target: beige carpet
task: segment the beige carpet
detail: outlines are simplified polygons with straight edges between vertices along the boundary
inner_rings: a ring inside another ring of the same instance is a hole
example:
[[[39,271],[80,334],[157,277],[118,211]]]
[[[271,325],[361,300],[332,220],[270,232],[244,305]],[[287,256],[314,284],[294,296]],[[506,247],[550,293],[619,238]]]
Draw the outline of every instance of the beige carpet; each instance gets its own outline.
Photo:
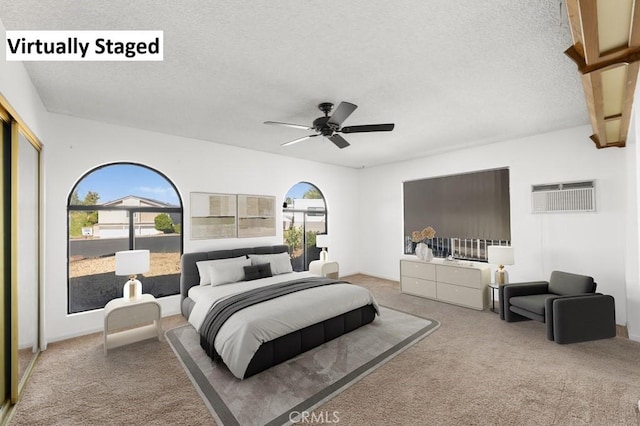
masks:
[[[381,304],[440,321],[442,326],[428,338],[419,342],[318,409],[317,413],[345,425],[433,424],[444,425],[640,425],[637,403],[640,398],[640,343],[618,338],[560,346],[547,340],[543,324],[532,322],[506,323],[490,311],[480,312],[398,293],[399,283],[358,275],[349,278],[351,282],[370,288]],[[41,356],[11,423],[17,425],[158,424],[215,424],[207,409],[167,343],[150,340],[110,351],[108,358],[103,355],[101,333],[52,344]],[[179,316],[163,319],[163,328],[169,329],[185,322]]]

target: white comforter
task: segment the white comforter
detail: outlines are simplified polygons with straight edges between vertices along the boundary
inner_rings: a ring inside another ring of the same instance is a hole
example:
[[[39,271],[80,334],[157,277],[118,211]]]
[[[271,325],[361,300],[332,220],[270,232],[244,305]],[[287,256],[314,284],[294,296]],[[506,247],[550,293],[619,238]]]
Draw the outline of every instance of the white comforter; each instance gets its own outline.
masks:
[[[300,291],[248,307],[231,316],[220,329],[214,343],[216,350],[232,373],[238,378],[242,378],[253,356],[263,342],[269,341],[305,327],[333,317],[368,304],[373,304],[377,312],[378,307],[373,295],[365,288],[350,284],[334,284]],[[262,279],[215,286],[208,285],[191,287],[188,296],[196,302],[189,319],[198,332],[208,312],[214,303],[231,295],[259,287],[306,277],[315,276],[308,272],[294,272]]]

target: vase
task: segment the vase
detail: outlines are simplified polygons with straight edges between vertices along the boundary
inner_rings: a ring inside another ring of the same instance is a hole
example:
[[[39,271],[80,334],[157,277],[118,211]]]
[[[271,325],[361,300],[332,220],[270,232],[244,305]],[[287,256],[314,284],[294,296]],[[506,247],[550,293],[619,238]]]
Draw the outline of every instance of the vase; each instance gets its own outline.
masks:
[[[430,261],[434,258],[433,257],[432,249],[428,247],[428,245],[424,243],[419,243],[416,245],[415,252],[416,256],[420,259],[426,261]]]

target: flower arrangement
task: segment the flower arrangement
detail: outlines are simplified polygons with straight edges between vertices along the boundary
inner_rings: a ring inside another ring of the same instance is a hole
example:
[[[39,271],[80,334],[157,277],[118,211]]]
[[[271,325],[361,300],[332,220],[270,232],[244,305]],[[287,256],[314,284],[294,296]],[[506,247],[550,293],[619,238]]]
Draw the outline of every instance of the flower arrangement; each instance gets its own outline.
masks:
[[[429,226],[420,231],[413,231],[412,234],[412,242],[417,243],[424,243],[426,240],[435,238],[436,232],[431,226]]]

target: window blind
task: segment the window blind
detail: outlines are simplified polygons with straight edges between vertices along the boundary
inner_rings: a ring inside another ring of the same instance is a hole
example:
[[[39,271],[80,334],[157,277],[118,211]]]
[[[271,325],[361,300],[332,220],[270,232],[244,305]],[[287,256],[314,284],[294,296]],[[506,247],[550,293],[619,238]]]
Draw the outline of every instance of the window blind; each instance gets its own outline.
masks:
[[[413,230],[421,230],[427,226],[432,226],[439,237],[506,240],[511,240],[510,227],[509,168],[496,169],[403,182],[404,208],[404,236],[410,236]]]

